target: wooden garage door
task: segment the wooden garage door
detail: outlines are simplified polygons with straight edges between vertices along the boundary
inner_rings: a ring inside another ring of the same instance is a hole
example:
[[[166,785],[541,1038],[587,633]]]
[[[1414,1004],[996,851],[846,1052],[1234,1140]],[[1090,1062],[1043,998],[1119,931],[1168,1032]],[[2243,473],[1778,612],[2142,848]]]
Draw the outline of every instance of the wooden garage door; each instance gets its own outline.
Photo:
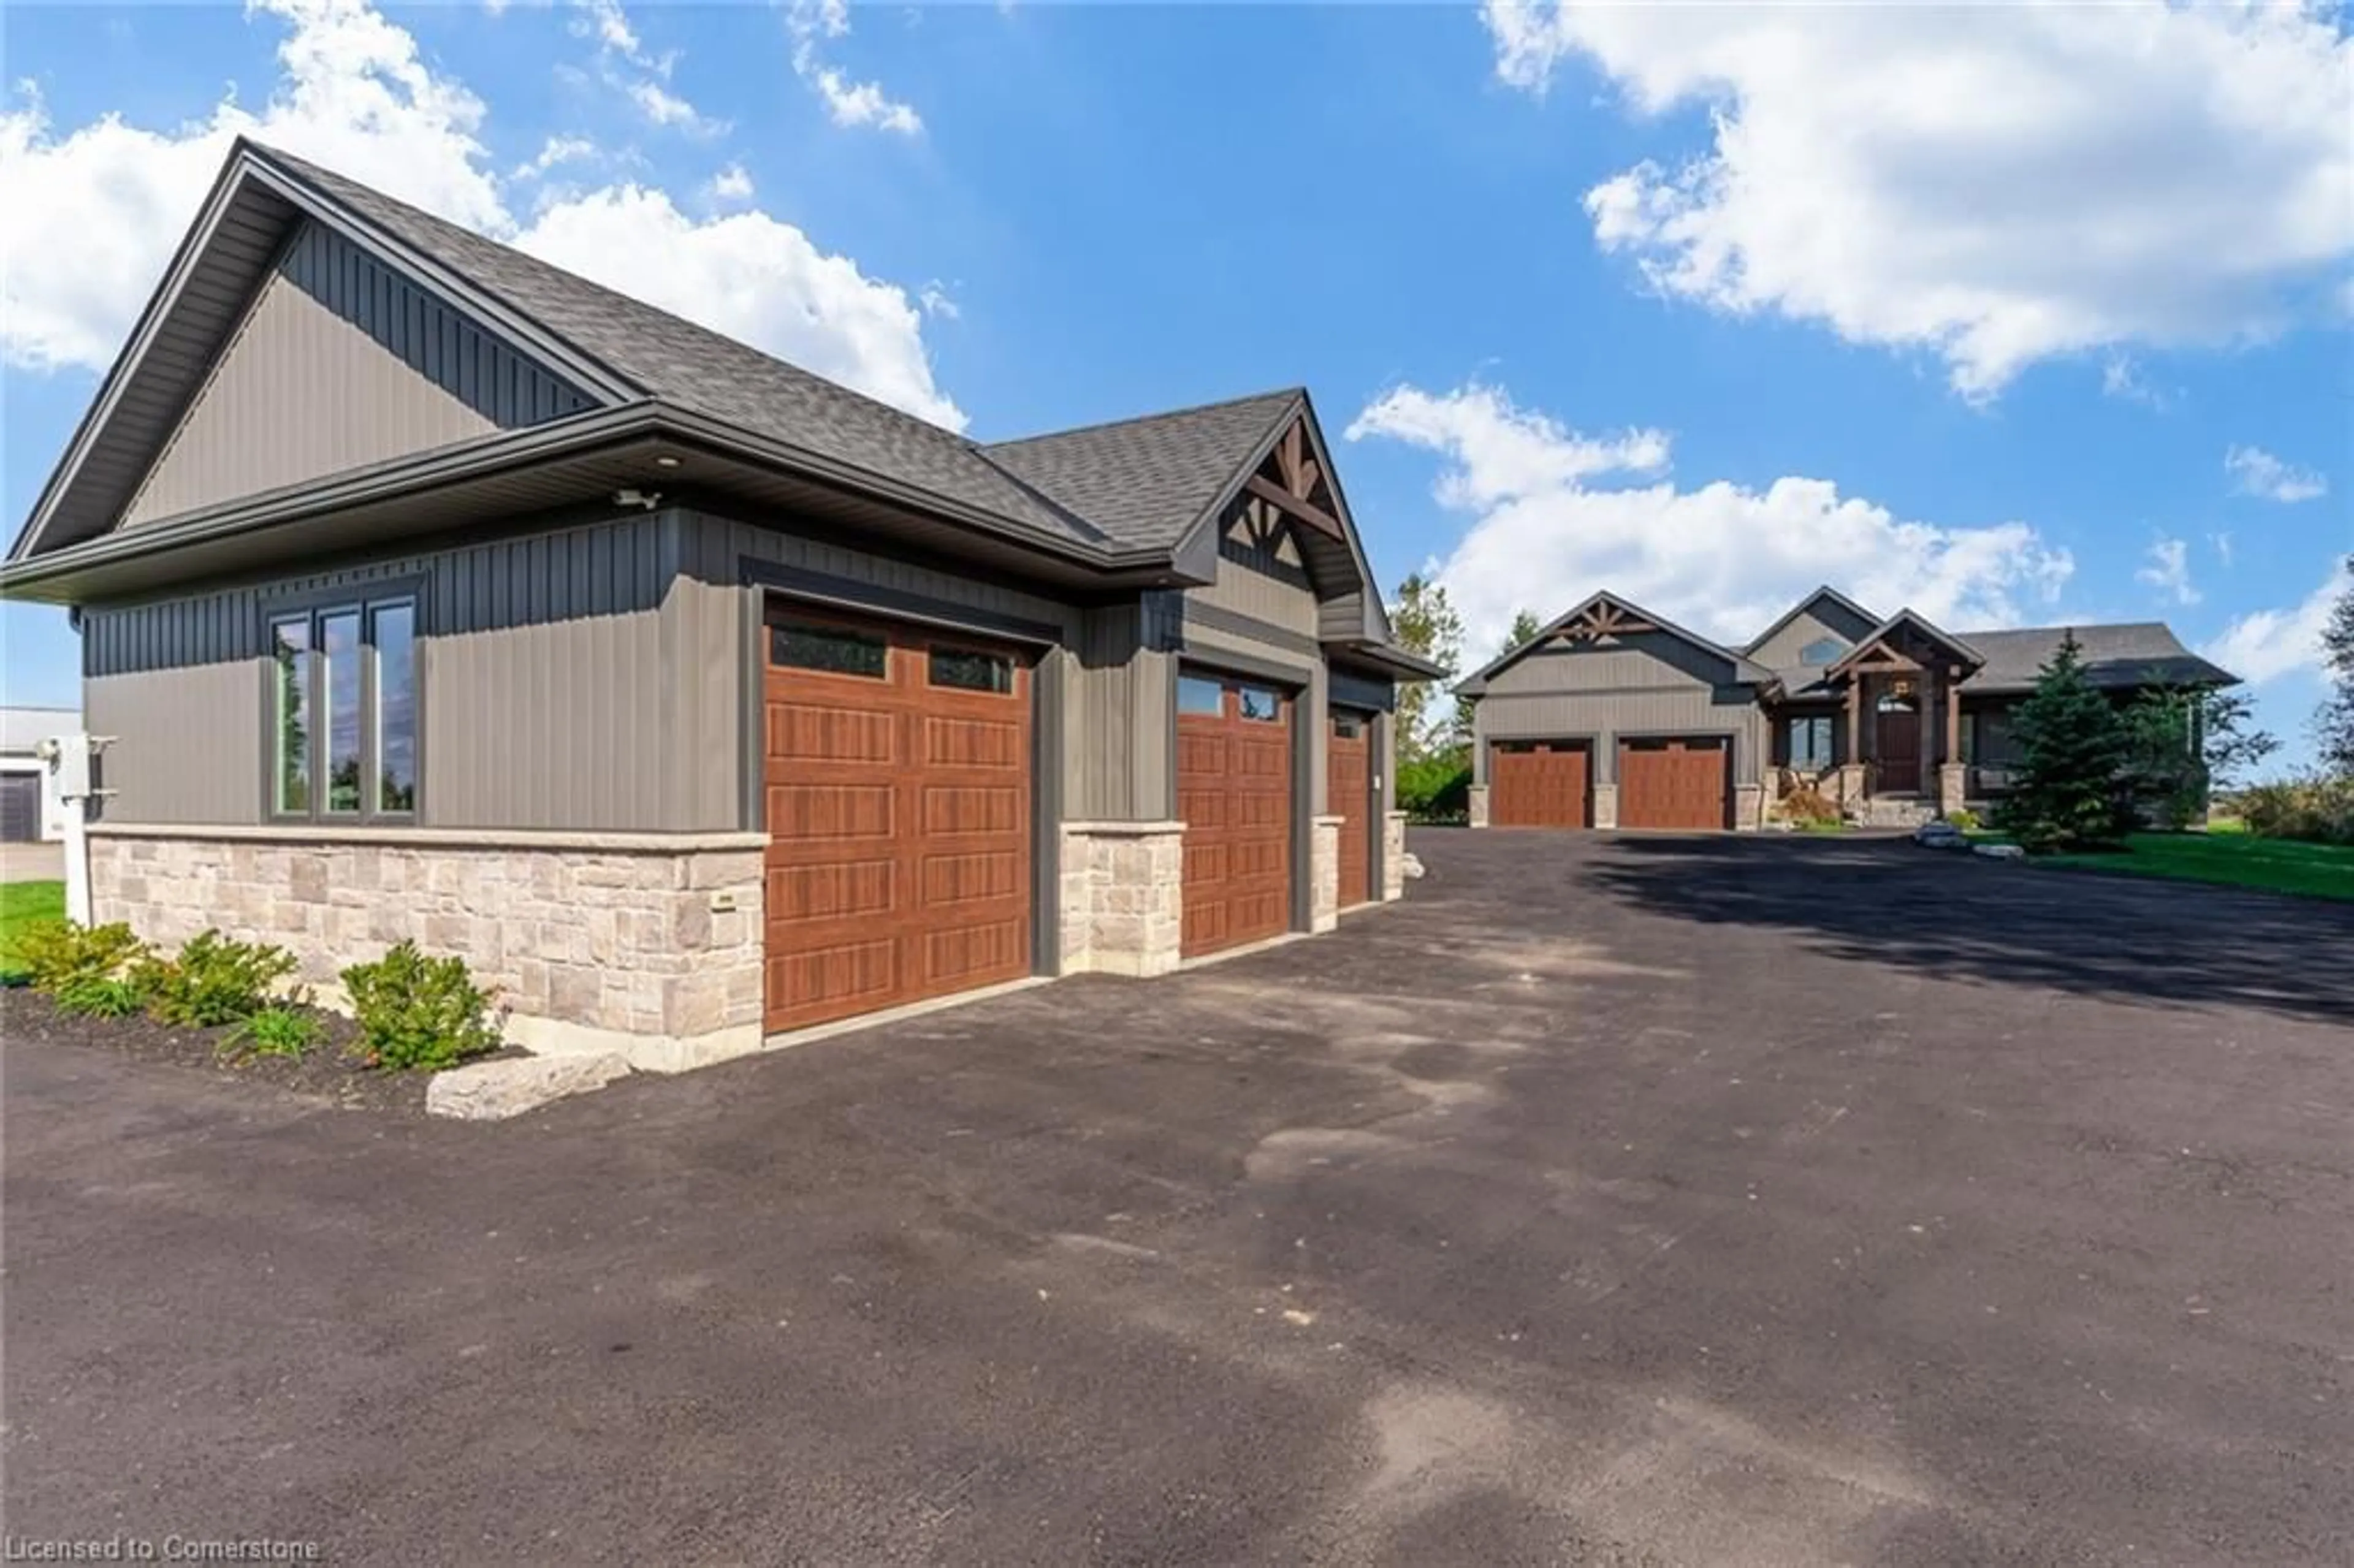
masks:
[[[1291,926],[1292,705],[1288,697],[1271,686],[1186,674],[1180,679],[1177,773],[1179,817],[1184,822],[1181,952],[1190,957],[1280,934]]]
[[[1702,736],[1622,741],[1618,754],[1617,821],[1623,829],[1723,830],[1730,822],[1730,748],[1725,738]]]
[[[1031,866],[1030,671],[1019,653],[954,636],[793,611],[770,615],[765,690],[766,882],[766,1029],[795,1028],[1024,976],[1030,972]]]
[[[1328,742],[1327,811],[1342,819],[1339,832],[1339,907],[1346,910],[1370,899],[1370,722],[1363,715],[1338,711],[1331,716]]]
[[[1498,742],[1490,755],[1490,821],[1492,826],[1582,828],[1589,826],[1590,745],[1583,740]]]

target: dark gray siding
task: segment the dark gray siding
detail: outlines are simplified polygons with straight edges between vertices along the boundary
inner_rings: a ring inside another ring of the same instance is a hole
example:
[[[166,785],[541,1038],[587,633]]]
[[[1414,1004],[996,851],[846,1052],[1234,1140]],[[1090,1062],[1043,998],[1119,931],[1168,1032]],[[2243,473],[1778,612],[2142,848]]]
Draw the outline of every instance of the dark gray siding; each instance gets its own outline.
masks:
[[[209,505],[586,410],[588,397],[331,231],[307,224],[272,270],[123,513],[123,526],[136,526]]]
[[[261,816],[265,617],[271,603],[415,582],[420,601],[419,693],[423,709],[421,816],[430,826],[620,831],[713,826],[695,806],[699,758],[659,746],[666,706],[664,520],[637,516],[133,607],[90,609],[84,619],[85,707],[92,731],[121,737],[106,758],[109,817],[124,822],[251,823]]]
[[[1066,661],[1066,815],[1073,821],[1167,821],[1174,812],[1172,633],[1162,596],[1150,596],[1087,609]]]

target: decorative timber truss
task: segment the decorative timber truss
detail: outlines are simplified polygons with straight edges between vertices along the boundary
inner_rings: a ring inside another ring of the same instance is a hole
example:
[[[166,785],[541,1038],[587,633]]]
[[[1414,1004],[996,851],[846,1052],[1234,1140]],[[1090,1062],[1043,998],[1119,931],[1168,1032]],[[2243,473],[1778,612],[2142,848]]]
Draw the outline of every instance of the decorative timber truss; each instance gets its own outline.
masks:
[[[1347,538],[1328,475],[1318,460],[1302,419],[1294,418],[1286,428],[1259,468],[1244,482],[1244,493],[1269,504],[1299,523],[1339,540]]]
[[[1606,598],[1596,599],[1555,628],[1553,634],[1559,641],[1597,643],[1632,634],[1658,630],[1660,627],[1638,612]]]

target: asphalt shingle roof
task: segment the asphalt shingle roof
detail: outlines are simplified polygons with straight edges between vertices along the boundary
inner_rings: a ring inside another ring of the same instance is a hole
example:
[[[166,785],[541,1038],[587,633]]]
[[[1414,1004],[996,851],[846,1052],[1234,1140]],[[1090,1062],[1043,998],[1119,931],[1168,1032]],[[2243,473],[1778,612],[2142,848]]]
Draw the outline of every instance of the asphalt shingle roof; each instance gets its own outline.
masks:
[[[982,449],[989,459],[1124,544],[1172,544],[1216,501],[1223,487],[1284,421],[1303,406],[1304,392],[1296,387],[1196,408],[991,444]]]
[[[2235,677],[2187,650],[2165,623],[2142,622],[1983,630],[1961,634],[1986,659],[1986,664],[1964,683],[1965,691],[2033,686],[2041,666],[2053,656],[2071,631],[2080,645],[2088,674],[2095,684],[2109,686],[2139,685],[2157,680],[2173,683],[2232,682]]]
[[[1034,492],[984,456],[976,442],[644,302],[612,291],[275,149],[259,149],[271,162],[461,276],[652,397],[1062,539],[1100,545],[1103,533]]]

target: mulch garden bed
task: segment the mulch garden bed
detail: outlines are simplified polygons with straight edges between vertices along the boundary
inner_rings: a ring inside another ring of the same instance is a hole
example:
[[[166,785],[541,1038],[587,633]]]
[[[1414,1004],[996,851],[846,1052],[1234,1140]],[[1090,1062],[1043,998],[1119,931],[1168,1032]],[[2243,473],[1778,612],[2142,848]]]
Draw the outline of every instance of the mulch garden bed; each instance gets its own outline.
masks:
[[[143,1015],[108,1020],[60,1012],[48,997],[25,989],[0,990],[0,1035],[12,1046],[97,1048],[203,1072],[217,1078],[260,1084],[344,1107],[424,1117],[429,1072],[387,1072],[364,1065],[355,1056],[360,1031],[352,1020],[324,1011],[315,1013],[323,1028],[318,1041],[301,1057],[266,1056],[245,1053],[222,1054],[221,1044],[231,1029],[164,1024]]]

